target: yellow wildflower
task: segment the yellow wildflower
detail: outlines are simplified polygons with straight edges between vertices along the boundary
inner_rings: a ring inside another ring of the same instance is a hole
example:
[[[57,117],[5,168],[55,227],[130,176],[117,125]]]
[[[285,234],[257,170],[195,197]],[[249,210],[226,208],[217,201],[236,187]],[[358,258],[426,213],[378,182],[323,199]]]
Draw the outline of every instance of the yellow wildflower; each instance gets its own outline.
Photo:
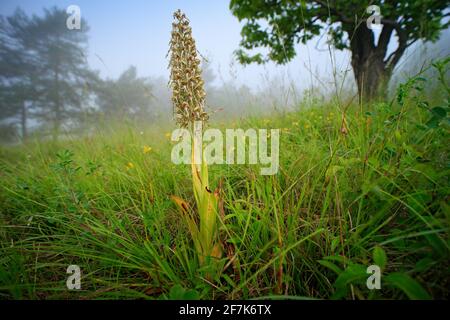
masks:
[[[128,170],[131,169],[135,168],[134,167],[134,164],[130,162],[128,162],[126,166]]]
[[[145,154],[149,153],[152,149],[152,148],[146,145],[143,147],[143,153]]]

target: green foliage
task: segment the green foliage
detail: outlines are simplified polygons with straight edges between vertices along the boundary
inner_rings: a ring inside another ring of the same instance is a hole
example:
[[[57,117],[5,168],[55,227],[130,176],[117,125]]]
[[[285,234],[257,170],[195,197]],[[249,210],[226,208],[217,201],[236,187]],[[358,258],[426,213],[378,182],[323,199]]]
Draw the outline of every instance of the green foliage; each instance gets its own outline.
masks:
[[[314,37],[328,32],[328,43],[337,50],[349,49],[351,53],[351,63],[358,89],[358,93],[361,100],[366,102],[385,97],[386,89],[394,70],[407,48],[418,41],[436,41],[449,24],[447,13],[450,1],[443,0],[412,1],[408,0],[392,1],[381,0],[376,2],[365,0],[328,1],[322,0],[279,0],[273,1],[255,0],[231,0],[230,9],[240,22],[244,22],[241,33],[240,48],[234,52],[241,64],[274,62],[284,64],[295,58],[297,45],[301,43],[305,44]],[[365,10],[371,5],[378,5],[381,11],[382,30],[378,36],[366,24],[369,15]],[[396,35],[396,49],[390,53],[390,41]],[[430,125],[433,126],[439,121],[436,117]]]
[[[44,9],[44,16],[30,16],[18,8],[15,13],[8,17],[0,16],[0,118],[12,118],[20,119],[24,139],[26,134],[26,123],[29,118],[39,121],[43,120],[52,123],[55,136],[58,132],[68,118],[73,122],[79,120],[85,110],[82,109],[89,100],[91,91],[86,89],[93,89],[98,80],[96,73],[89,69],[87,58],[87,39],[88,23],[82,18],[80,30],[69,30],[66,26],[67,14],[65,10],[54,7],[50,9]]]
[[[385,279],[387,285],[391,285],[400,289],[407,295],[409,299],[416,300],[428,300],[432,298],[423,288],[419,283],[406,274],[402,273],[392,273],[387,275]]]
[[[343,272],[339,274],[334,284],[335,288],[335,292],[332,297],[332,299],[339,299],[345,297],[348,293],[348,288],[350,284],[357,284],[361,285],[365,284],[368,275],[366,272],[366,267],[362,265],[358,264],[352,264],[346,268]]]
[[[106,118],[121,119],[128,118],[143,121],[150,121],[153,116],[150,111],[150,104],[153,97],[151,93],[152,89],[148,78],[138,77],[136,67],[130,67],[120,75],[117,80],[106,80],[99,83],[96,92],[96,100],[100,109],[106,116]]]
[[[174,285],[170,290],[169,294],[167,298],[170,300],[198,300],[199,298],[199,293],[195,290],[191,289],[187,290],[180,285]]]
[[[349,295],[349,288],[358,295],[361,299],[364,291],[369,292],[369,297],[375,297],[376,294],[381,297],[378,292],[372,292],[363,286],[366,286],[366,281],[370,274],[367,271],[367,267],[359,264],[350,263],[346,269],[342,271],[332,263],[322,264],[335,272],[338,271],[338,276],[334,284],[335,290],[331,298],[334,299],[341,299]],[[393,287],[399,289],[410,299],[414,299],[427,300],[432,298],[429,294],[419,283],[406,273],[402,272],[393,272],[386,274],[382,274],[381,281],[381,289],[385,290],[384,287],[391,291]],[[376,247],[373,253],[374,263],[383,269],[387,262],[386,256],[384,252],[380,247]]]
[[[316,36],[325,28],[331,36],[332,44],[336,49],[350,49],[349,39],[358,25],[364,24],[368,16],[365,9],[370,5],[375,4],[380,6],[384,24],[393,27],[404,35],[406,42],[416,40],[437,41],[441,30],[447,28],[448,22],[444,23],[445,10],[450,4],[447,0],[442,1],[438,0],[416,1],[405,0],[392,2],[388,1],[380,1],[376,3],[367,0],[335,1],[321,1],[317,0],[299,1],[280,0],[276,1],[230,0],[230,10],[239,20],[245,22],[242,31],[241,49],[236,52],[240,61],[245,64],[253,62],[261,63],[272,60],[278,63],[286,63],[295,56],[295,44],[304,43]],[[265,57],[260,53],[248,55],[247,50],[259,48],[268,48],[268,53]]]
[[[373,255],[373,260],[375,265],[379,266],[382,270],[386,267],[387,261],[387,256],[385,252],[381,247],[377,246],[374,248]]]

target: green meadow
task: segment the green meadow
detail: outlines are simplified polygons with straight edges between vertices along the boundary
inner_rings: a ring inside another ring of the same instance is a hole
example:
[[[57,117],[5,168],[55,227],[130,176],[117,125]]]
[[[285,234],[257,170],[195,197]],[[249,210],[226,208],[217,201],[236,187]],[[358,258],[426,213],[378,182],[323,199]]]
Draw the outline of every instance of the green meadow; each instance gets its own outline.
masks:
[[[400,85],[390,101],[362,105],[353,100],[344,101],[334,98],[325,103],[304,100],[291,111],[276,111],[260,117],[250,116],[232,120],[211,120],[207,126],[220,129],[231,128],[280,129],[279,172],[274,175],[262,176],[259,165],[209,165],[210,188],[219,190],[218,237],[224,252],[213,264],[199,263],[187,225],[170,196],[178,196],[194,207],[190,166],[170,162],[173,143],[169,137],[176,124],[155,126],[141,130],[129,122],[100,127],[84,137],[62,137],[58,141],[29,139],[25,144],[0,147],[0,299],[259,299],[263,298],[318,299],[444,299],[449,297],[450,282],[448,233],[450,220],[449,193],[449,90],[444,80],[437,84],[432,97],[422,89],[428,80],[418,76]],[[68,265],[78,265],[81,270],[81,290],[68,290],[66,286]],[[375,264],[381,269],[381,289],[370,290],[365,283],[371,274],[366,269]],[[444,75],[447,70],[446,60],[435,65]]]

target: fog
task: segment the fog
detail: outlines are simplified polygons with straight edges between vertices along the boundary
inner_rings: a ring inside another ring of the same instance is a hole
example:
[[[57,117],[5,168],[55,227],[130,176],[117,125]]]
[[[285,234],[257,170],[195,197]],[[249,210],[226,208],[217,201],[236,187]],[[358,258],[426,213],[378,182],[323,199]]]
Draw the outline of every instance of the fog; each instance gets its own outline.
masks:
[[[178,0],[152,6],[139,2],[126,8],[121,5],[103,2],[103,6],[81,1],[81,30],[68,30],[66,26],[68,1],[57,2],[58,8],[53,1],[9,1],[1,3],[1,76],[3,85],[0,92],[0,135],[3,142],[16,142],[31,136],[42,138],[57,137],[66,134],[84,134],[101,125],[112,123],[126,119],[142,127],[171,122],[172,110],[168,85],[167,53],[173,11],[183,3]],[[326,35],[317,36],[304,45],[296,45],[297,56],[288,64],[280,66],[272,62],[265,65],[241,66],[235,58],[234,52],[239,46],[241,24],[228,11],[228,0],[203,7],[202,2],[194,1],[187,10],[202,60],[202,69],[207,96],[206,103],[213,120],[244,117],[304,107],[313,101],[319,103],[329,100],[339,91],[341,98],[348,99],[357,94],[348,51],[340,51],[329,47]],[[448,29],[437,43],[424,45],[420,41],[406,51],[391,82],[391,92],[397,83],[417,72],[434,58],[449,55],[449,34]],[[395,41],[389,45],[395,47]]]

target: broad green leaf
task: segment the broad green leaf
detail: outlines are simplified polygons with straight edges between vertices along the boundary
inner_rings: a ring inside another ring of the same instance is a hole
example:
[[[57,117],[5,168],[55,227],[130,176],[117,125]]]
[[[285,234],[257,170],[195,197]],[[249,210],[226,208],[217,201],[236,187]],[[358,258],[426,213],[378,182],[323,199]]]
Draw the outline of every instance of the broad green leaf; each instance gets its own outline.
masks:
[[[324,266],[336,273],[338,275],[342,273],[342,269],[338,267],[338,266],[331,262],[326,260],[318,260],[319,263]]]
[[[449,251],[444,240],[443,240],[436,234],[427,234],[429,235],[425,235],[425,237],[433,249],[435,253],[439,255],[441,257],[447,256],[449,253]]]
[[[322,259],[324,259],[334,261],[341,262],[339,263],[345,264],[348,260],[348,259],[342,256],[338,255],[334,255],[330,256],[327,256]]]
[[[431,109],[431,111],[435,117],[436,117],[440,119],[446,117],[447,112],[444,108],[440,107],[435,107]]]
[[[385,277],[384,281],[387,285],[399,288],[401,290],[412,300],[428,300],[432,298],[425,289],[415,280],[408,275],[404,273],[391,273]]]
[[[387,256],[385,252],[381,247],[377,246],[376,246],[373,251],[373,259],[375,264],[378,265],[381,269],[385,269],[385,267],[387,263]]]
[[[169,299],[174,300],[182,300],[185,292],[184,288],[181,285],[177,284],[178,285],[174,285],[170,290],[169,295]]]
[[[197,291],[192,289],[187,290],[182,287],[181,285],[177,284],[172,287],[169,293],[169,299],[174,300],[197,300],[200,298],[199,295]]]
[[[348,286],[351,284],[359,284],[364,283],[368,276],[366,267],[362,265],[358,264],[353,264],[348,266],[346,270],[339,275],[334,285],[335,287],[335,292],[332,297],[334,299],[338,299],[342,298],[346,296],[348,291]]]
[[[436,263],[435,260],[429,257],[425,257],[417,262],[415,265],[415,266],[414,270],[418,272],[424,272],[426,271]]]
[[[199,294],[196,290],[190,289],[185,292],[183,296],[183,300],[199,300],[200,298]]]
[[[440,118],[436,116],[434,116],[425,124],[430,128],[437,128],[439,124]]]

